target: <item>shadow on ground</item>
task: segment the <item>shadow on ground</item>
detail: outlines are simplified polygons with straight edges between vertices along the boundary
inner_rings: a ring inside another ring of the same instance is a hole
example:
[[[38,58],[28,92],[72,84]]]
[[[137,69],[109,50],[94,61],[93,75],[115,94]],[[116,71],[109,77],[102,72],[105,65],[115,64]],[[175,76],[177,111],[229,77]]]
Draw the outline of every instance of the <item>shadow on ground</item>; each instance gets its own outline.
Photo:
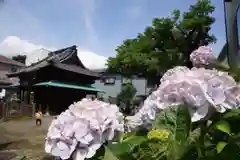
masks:
[[[18,155],[13,152],[0,152],[0,160],[10,160],[17,156]]]
[[[26,156],[26,160],[54,160],[54,158],[50,156],[47,155],[44,149],[45,142],[45,138],[47,133],[48,127],[53,119],[51,117],[47,117],[43,119],[43,123],[42,126],[36,126],[35,121],[33,120],[25,120],[11,121],[0,123],[0,152],[2,152],[8,150],[15,150],[20,151]]]
[[[6,143],[0,144],[0,152],[1,150],[5,150],[9,147],[8,146],[12,144],[12,142],[8,142]]]
[[[29,140],[24,139],[23,140],[15,141],[8,142],[0,144],[0,151],[5,150],[11,150],[22,149],[23,147],[30,148],[34,147],[35,146],[28,141]]]
[[[45,156],[40,160],[55,160],[54,157],[46,155],[47,156]]]

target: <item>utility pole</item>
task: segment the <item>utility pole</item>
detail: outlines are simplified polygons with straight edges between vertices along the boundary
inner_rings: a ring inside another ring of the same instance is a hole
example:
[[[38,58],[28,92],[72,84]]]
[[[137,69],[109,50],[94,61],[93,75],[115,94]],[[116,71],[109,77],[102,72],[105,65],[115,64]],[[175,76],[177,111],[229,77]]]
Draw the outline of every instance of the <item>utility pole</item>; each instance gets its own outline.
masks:
[[[223,0],[224,6],[225,25],[226,33],[227,51],[228,59],[228,63],[230,67],[234,69],[238,69],[240,66],[239,60],[240,60],[240,55],[239,49],[240,51],[239,42],[240,28],[238,28],[238,24],[240,24],[240,8],[239,10],[240,5],[240,1],[238,0]]]

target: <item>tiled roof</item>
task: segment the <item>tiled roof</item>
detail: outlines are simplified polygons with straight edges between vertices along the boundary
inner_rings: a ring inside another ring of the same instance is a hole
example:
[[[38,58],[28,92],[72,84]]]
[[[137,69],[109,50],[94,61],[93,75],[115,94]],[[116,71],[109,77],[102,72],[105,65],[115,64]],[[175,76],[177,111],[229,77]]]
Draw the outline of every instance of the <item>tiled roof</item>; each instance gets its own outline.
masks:
[[[100,74],[96,72],[90,71],[92,70],[84,69],[76,65],[72,65],[60,63],[57,64],[54,64],[55,67],[65,70],[81,74],[92,76],[96,77],[100,77]]]
[[[73,46],[59,50],[52,52],[50,52],[48,56],[42,60],[38,62],[24,68],[23,68],[16,72],[8,74],[8,76],[16,76],[22,73],[26,73],[35,71],[50,65],[52,65],[58,68],[73,72],[77,73],[91,76],[98,77],[98,74],[87,69],[84,66],[79,59],[80,65],[73,65],[61,63],[69,59],[75,55],[77,55],[77,49],[75,45]]]
[[[18,84],[19,83],[19,79],[14,77],[15,78],[8,78],[7,75],[8,71],[0,71],[0,84]]]
[[[24,64],[14,60],[6,57],[2,55],[0,55],[0,62],[2,63],[9,64],[17,66],[24,67],[25,65]]]

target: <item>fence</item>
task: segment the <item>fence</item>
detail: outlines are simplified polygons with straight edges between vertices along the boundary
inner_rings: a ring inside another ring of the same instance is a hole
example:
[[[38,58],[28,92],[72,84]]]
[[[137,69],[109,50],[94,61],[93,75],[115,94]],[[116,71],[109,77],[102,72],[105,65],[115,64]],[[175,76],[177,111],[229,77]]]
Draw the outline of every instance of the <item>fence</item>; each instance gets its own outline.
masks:
[[[0,102],[0,120],[2,120],[4,121],[20,117],[33,117],[35,113],[35,109],[34,105],[26,104],[22,103],[18,103],[12,102],[8,103]]]

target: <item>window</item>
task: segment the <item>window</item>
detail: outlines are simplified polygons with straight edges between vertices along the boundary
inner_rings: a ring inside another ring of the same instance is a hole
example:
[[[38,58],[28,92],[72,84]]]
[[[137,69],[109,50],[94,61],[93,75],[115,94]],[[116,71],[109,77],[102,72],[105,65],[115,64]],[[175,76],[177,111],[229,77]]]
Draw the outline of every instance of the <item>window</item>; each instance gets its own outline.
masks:
[[[17,67],[16,66],[12,66],[11,68],[11,72],[16,72],[17,71]]]
[[[111,85],[115,84],[115,78],[113,77],[108,77],[104,78],[104,84],[107,85]]]

